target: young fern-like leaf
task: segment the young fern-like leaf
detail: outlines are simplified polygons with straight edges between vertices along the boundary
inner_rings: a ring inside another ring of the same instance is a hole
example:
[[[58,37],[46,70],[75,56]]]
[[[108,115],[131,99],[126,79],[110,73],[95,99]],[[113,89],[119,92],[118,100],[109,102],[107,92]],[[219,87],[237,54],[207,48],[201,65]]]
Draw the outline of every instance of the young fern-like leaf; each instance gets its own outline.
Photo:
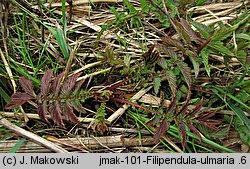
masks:
[[[195,115],[201,110],[203,102],[203,97],[198,104],[193,110],[188,113],[189,116],[194,116]]]
[[[14,93],[11,97],[11,101],[5,105],[5,109],[12,109],[12,108],[20,106],[33,99],[37,97],[36,96],[33,90],[32,80],[31,82],[31,80],[24,77],[21,77],[19,80],[20,84],[24,91],[24,93],[18,92]]]
[[[70,121],[76,124],[80,122],[79,121],[75,114],[74,113],[74,107],[71,106],[67,100],[66,103],[61,104],[63,114],[65,115],[65,119],[68,121]]]
[[[94,131],[96,130],[102,134],[106,131],[108,130],[108,128],[106,124],[106,118],[105,120],[106,110],[106,103],[104,102],[103,101],[97,111],[95,119],[95,122],[94,120],[92,124],[91,122],[91,127]]]

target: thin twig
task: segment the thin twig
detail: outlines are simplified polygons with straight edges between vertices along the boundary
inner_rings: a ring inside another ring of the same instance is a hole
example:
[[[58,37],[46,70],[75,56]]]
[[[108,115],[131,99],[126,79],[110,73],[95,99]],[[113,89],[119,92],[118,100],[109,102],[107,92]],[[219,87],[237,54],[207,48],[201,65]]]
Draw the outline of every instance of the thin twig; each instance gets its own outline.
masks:
[[[25,130],[13,124],[6,119],[1,116],[0,117],[0,123],[5,127],[11,130],[15,133],[21,136],[25,137],[34,142],[48,148],[49,149],[55,152],[61,153],[65,153],[68,152],[68,151],[53,143],[35,134]]]

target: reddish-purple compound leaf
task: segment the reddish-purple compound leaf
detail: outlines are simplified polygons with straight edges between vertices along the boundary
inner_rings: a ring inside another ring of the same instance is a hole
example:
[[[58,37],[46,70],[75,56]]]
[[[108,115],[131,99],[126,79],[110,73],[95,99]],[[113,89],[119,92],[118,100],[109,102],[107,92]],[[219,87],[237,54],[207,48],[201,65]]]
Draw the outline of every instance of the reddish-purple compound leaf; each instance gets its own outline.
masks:
[[[208,127],[209,128],[213,130],[218,130],[218,128],[214,125],[219,124],[217,119],[216,122],[217,123],[213,123],[210,121],[211,122],[205,121],[199,121],[199,123],[203,125]]]
[[[81,79],[83,80],[78,81],[75,86],[73,93],[74,93],[80,90],[80,89],[85,81],[85,79]]]
[[[191,71],[191,70],[186,63],[179,61],[178,63],[177,61],[177,66],[178,66],[180,70],[183,75],[186,82],[189,88],[190,88],[192,84]]]
[[[165,119],[161,121],[158,128],[157,129],[154,136],[153,137],[155,143],[158,143],[161,136],[162,137],[164,135],[169,128],[170,127],[170,123],[166,121],[168,120]]]
[[[55,78],[51,86],[51,92],[54,93],[59,93],[59,90],[61,85],[60,84],[63,77],[65,73],[66,72],[63,72],[61,73],[55,77]]]
[[[31,80],[24,77],[20,77],[19,80],[19,82],[25,92],[26,93],[30,95],[30,96],[34,96],[33,85]]]
[[[50,112],[49,112],[51,115],[52,120],[58,125],[63,128],[65,128],[65,126],[62,119],[62,111],[61,109],[58,101],[55,101],[54,104],[50,105],[51,106],[50,108]]]
[[[187,112],[190,99],[191,93],[191,92],[190,88],[189,88],[187,96],[185,103],[182,107],[180,111],[177,112],[176,116],[178,116],[180,114],[185,114]]]
[[[50,83],[52,79],[53,74],[53,70],[48,70],[44,75],[42,79],[41,86],[41,92],[42,96],[47,96],[47,95],[49,91]]]
[[[195,32],[194,31],[191,27],[189,23],[184,19],[181,18],[180,20],[180,24],[182,25],[184,29],[187,33],[191,39],[192,40],[196,40],[200,42],[204,42],[204,39],[202,39],[199,33]]]
[[[80,122],[74,113],[74,111],[72,107],[66,102],[67,103],[61,103],[62,113],[63,117],[67,120],[75,124],[79,123]]]
[[[201,110],[203,102],[203,97],[198,104],[188,115],[190,116],[194,116],[195,115]]]
[[[81,72],[77,73],[69,77],[64,81],[62,85],[61,90],[63,94],[68,95],[71,91],[72,90],[76,83],[77,78],[81,75]]]
[[[199,115],[199,119],[204,119],[202,120],[207,119],[214,116],[216,114],[216,110],[212,110],[214,111],[211,111],[207,113],[200,116]]]
[[[161,37],[161,39],[164,45],[166,45],[166,47],[173,46],[174,46],[180,50],[183,51],[185,51],[185,49],[181,43],[180,42],[180,41],[173,39],[167,35],[163,37]]]
[[[174,27],[177,32],[182,39],[183,39],[185,44],[190,44],[191,40],[192,40],[187,31],[181,24],[181,23],[175,20],[173,20]]]
[[[190,124],[187,124],[189,128],[190,129],[199,137],[199,141],[202,142],[201,134],[200,133],[197,128],[195,128],[192,124],[188,123]]]
[[[181,110],[177,112],[176,116],[177,116],[181,114],[185,114],[188,109],[188,103],[187,100],[183,106],[182,106]]]
[[[17,92],[11,96],[11,100],[10,102],[6,104],[5,109],[11,109],[15,107],[17,107],[24,104],[25,103],[33,99],[35,97],[28,95],[30,94],[25,93]]]
[[[176,103],[177,99],[177,93],[173,98],[168,108],[167,112],[169,113],[173,113],[174,114],[176,110],[177,107]]]
[[[201,43],[207,42],[206,41],[206,39],[202,38],[200,33],[199,32],[195,32],[191,27],[191,25],[186,21],[188,20],[180,19],[181,26],[182,24],[183,26],[187,31],[189,35],[192,39],[192,40],[196,40],[200,42]]]
[[[46,116],[47,115],[49,114],[47,108],[47,104],[45,100],[41,105],[39,102],[37,110],[38,112],[38,114],[41,120],[49,124],[50,124]]]
[[[178,126],[180,132],[182,137],[182,145],[183,149],[185,149],[186,143],[186,134],[185,125],[183,123],[179,123]]]

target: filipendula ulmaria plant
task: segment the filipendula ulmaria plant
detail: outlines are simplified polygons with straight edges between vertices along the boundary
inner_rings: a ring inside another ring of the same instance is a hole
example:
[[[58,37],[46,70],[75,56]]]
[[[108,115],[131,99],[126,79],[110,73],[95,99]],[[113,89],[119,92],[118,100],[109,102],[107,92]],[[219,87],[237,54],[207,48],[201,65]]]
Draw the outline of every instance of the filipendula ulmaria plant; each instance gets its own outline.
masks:
[[[185,148],[186,144],[186,131],[189,130],[191,131],[199,137],[199,141],[201,142],[201,134],[197,128],[194,126],[201,125],[205,126],[213,130],[217,130],[219,129],[215,126],[221,123],[221,121],[212,119],[210,118],[215,115],[216,111],[210,111],[206,112],[202,109],[203,105],[203,98],[197,105],[197,106],[192,109],[189,108],[190,94],[190,90],[187,97],[187,98],[184,104],[180,107],[176,104],[177,102],[177,96],[174,97],[165,113],[159,118],[158,116],[158,120],[153,120],[157,117],[156,116],[152,119],[150,120],[155,123],[159,124],[155,132],[154,138],[155,142],[159,142],[157,141],[163,136],[164,136],[166,131],[170,129],[170,125],[173,121],[176,126],[177,126],[181,136],[182,140],[182,145],[183,149]]]
[[[24,77],[20,77],[19,82],[24,92],[18,92],[14,93],[11,97],[11,101],[4,107],[7,109],[11,109],[17,107],[26,103],[27,102],[32,101],[36,103],[35,108],[36,106],[39,117],[45,122],[49,123],[46,115],[50,115],[53,121],[61,127],[65,128],[63,120],[64,119],[71,122],[75,124],[79,123],[78,119],[74,113],[74,109],[80,112],[85,112],[81,104],[83,102],[87,99],[94,97],[94,93],[91,91],[80,90],[84,80],[82,80],[77,82],[77,78],[82,74],[78,73],[63,79],[65,72],[63,72],[58,75],[52,80],[53,74],[53,70],[48,70],[42,78],[40,89],[40,93],[38,94],[35,93],[33,88],[32,81]]]

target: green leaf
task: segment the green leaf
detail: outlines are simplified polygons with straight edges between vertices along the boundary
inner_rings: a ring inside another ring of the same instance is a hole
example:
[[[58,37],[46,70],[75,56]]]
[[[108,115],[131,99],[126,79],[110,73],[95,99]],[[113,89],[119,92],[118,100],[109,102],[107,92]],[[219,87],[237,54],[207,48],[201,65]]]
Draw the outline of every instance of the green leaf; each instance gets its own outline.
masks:
[[[141,6],[143,12],[148,13],[150,9],[148,4],[146,0],[140,0]]]
[[[207,0],[196,0],[196,5],[199,6],[204,4]]]
[[[203,60],[203,63],[205,67],[205,69],[209,77],[210,77],[210,71],[211,73],[210,67],[208,62],[208,58],[209,52],[208,54],[207,48],[203,48],[200,54]]]
[[[158,63],[163,69],[167,69],[168,67],[168,65],[165,58],[161,57],[158,61]]]
[[[201,34],[204,38],[208,40],[210,36],[211,29],[207,26],[197,22],[191,21],[191,23]]]
[[[250,35],[249,34],[241,33],[240,34],[236,34],[236,38],[241,39],[247,40],[250,41]]]
[[[57,27],[55,36],[58,43],[65,59],[67,60],[69,57],[70,53],[68,47],[68,45],[66,41],[66,38],[63,31],[59,25],[57,23]]]
[[[4,99],[6,103],[10,102],[11,100],[10,96],[6,93],[4,89],[0,86],[0,96]]]
[[[195,76],[197,79],[199,72],[199,64],[196,57],[192,55],[189,55],[189,59],[190,59],[192,63],[194,68]]]
[[[239,50],[238,52],[237,50],[236,56],[239,61],[244,65],[246,64],[247,58],[247,53],[243,50]]]
[[[62,0],[62,20],[63,28],[64,36],[66,37],[67,24],[66,11],[66,0]]]
[[[26,140],[26,138],[22,138],[7,152],[10,153],[16,153],[17,151]]]
[[[123,1],[128,8],[131,15],[132,14],[136,14],[137,12],[137,11],[134,7],[129,1],[130,0],[125,0]]]
[[[207,45],[209,46],[214,49],[215,49],[220,52],[230,56],[234,56],[234,52],[233,54],[228,48],[224,46],[222,42],[216,41],[209,41],[211,42]]]
[[[249,130],[250,130],[250,121],[243,111],[242,110],[242,109],[238,107],[233,104],[229,103],[228,106],[234,111],[241,121],[242,123],[246,125]]]
[[[161,78],[157,77],[155,78],[154,79],[154,91],[157,95],[158,94],[160,86],[161,86]]]
[[[225,95],[226,95],[237,102],[248,110],[250,110],[250,109],[249,105],[247,105],[241,101],[241,100],[229,93],[228,93],[222,89],[219,88],[214,86],[214,88]]]
[[[110,8],[111,10],[114,14],[116,18],[116,20],[120,20],[120,15],[117,11],[114,6],[111,6]]]
[[[232,26],[227,28],[221,29],[215,31],[212,37],[212,41],[222,41],[228,38],[239,26],[239,24],[236,24]]]

